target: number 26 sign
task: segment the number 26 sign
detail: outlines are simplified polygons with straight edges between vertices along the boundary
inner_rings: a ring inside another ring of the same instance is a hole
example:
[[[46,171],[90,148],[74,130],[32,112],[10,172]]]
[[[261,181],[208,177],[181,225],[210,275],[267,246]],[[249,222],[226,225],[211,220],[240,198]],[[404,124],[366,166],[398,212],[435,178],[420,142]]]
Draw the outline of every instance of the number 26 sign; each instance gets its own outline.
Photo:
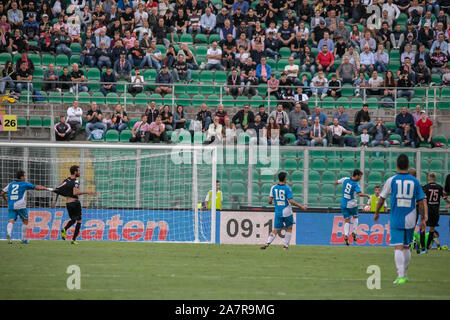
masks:
[[[15,115],[0,115],[0,131],[17,131],[17,116]]]

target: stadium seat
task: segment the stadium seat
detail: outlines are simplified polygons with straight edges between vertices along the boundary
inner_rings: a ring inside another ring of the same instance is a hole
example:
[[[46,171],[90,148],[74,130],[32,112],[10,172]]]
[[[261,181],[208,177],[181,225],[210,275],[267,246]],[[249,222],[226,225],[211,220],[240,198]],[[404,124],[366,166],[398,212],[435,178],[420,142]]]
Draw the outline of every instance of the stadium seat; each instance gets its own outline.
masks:
[[[6,52],[2,52],[4,53],[0,53],[0,64],[4,64],[8,61],[12,61],[13,60],[11,54],[10,54]]]
[[[334,172],[328,171],[326,171],[322,173],[322,175],[321,179],[322,183],[334,183],[334,182],[336,179],[336,174]]]
[[[216,71],[214,74],[214,82],[221,84],[222,84],[226,83],[227,79],[227,73],[224,71]]]
[[[146,94],[144,93],[138,93],[134,98],[134,102],[136,106],[147,106],[149,100]]]
[[[363,99],[359,97],[355,97],[351,99],[350,104],[350,108],[353,109],[361,109],[363,104]]]
[[[216,34],[212,34],[209,36],[208,43],[211,44],[213,43],[211,42],[217,41],[215,42],[220,42],[220,35]]]
[[[123,130],[120,134],[120,139],[119,137],[120,142],[129,142],[129,141],[132,136],[132,131],[130,130]]]
[[[246,189],[242,183],[232,183],[231,186],[231,194],[234,195],[242,196],[246,195]]]
[[[55,66],[56,65],[57,67],[61,67],[68,66],[69,64],[69,60],[67,55],[63,54],[60,54],[56,56]]]
[[[106,97],[106,104],[112,105],[116,105],[118,104],[120,100],[118,94],[114,92],[109,92]]]
[[[104,105],[105,103],[105,96],[100,92],[94,92],[91,97],[91,102],[95,102],[99,105]]]
[[[326,164],[324,159],[315,159],[314,161],[313,159],[312,168],[314,170],[320,170],[322,171],[326,169]]]
[[[119,132],[116,130],[109,130],[106,132],[105,141],[108,142],[119,142]]]
[[[335,186],[332,184],[323,184],[321,188],[321,193],[319,194],[329,196],[334,196],[335,194]]]
[[[43,121],[42,123],[42,118],[40,117],[35,116],[31,116],[29,119],[28,125],[29,127],[33,127],[37,128],[38,127],[42,127]]]
[[[62,102],[62,97],[60,92],[56,91],[57,92],[51,91],[50,91],[48,96],[47,99],[48,103],[55,104],[61,104]]]
[[[377,183],[379,184],[383,183],[382,176],[383,175],[379,172],[370,172],[367,176],[367,182],[373,183]]]
[[[340,160],[338,159],[332,158],[331,160],[330,157],[327,161],[327,169],[330,170],[339,170],[340,168]]]
[[[310,171],[309,174],[309,180],[310,184],[312,182],[319,183],[321,179],[320,180],[320,176],[319,172],[315,171]]]
[[[294,184],[292,188],[292,191],[294,195],[302,195],[303,197],[303,185],[301,184]],[[302,202],[302,200],[299,201]]]
[[[319,185],[317,184],[312,184],[310,180],[309,186],[308,184],[308,189],[309,197],[313,196],[317,198],[320,193]]]
[[[187,33],[186,34],[182,34],[180,37],[179,41],[183,43],[193,43],[193,40],[192,35],[191,35]]]
[[[342,170],[354,170],[355,168],[355,163],[354,159],[346,158],[342,160]]]
[[[202,105],[200,104],[206,103],[206,100],[204,96],[200,94],[197,94],[193,96],[192,101],[192,106],[196,106],[199,107]]]
[[[285,67],[285,66],[289,65],[289,60],[287,59],[280,59],[277,64],[277,69],[281,71],[284,71]]]
[[[335,99],[333,97],[327,96],[322,100],[320,104],[323,109],[334,109],[335,107]]]
[[[296,135],[292,133],[285,133],[283,137],[288,140],[287,144],[289,145],[293,145],[295,143],[296,139]]]
[[[229,95],[224,95],[222,99],[222,103],[225,109],[226,108],[233,108],[235,104],[235,100],[234,100],[233,96]]]
[[[187,94],[181,94],[177,97],[177,101],[176,99],[178,105],[186,106],[190,106],[191,104],[191,99],[189,95]]]
[[[207,36],[204,34],[199,33],[195,36],[194,41],[194,43],[207,43]]]
[[[374,159],[372,162],[372,164],[371,169],[377,171],[384,171],[385,169],[385,165],[384,160]],[[366,168],[368,168],[367,166]]]
[[[294,159],[288,159],[283,162],[282,168],[285,170],[291,171],[296,170],[298,169],[297,165],[297,161]]]
[[[303,182],[304,178],[303,175],[303,171],[297,170],[299,171],[295,171],[292,173],[291,180],[293,182]]]

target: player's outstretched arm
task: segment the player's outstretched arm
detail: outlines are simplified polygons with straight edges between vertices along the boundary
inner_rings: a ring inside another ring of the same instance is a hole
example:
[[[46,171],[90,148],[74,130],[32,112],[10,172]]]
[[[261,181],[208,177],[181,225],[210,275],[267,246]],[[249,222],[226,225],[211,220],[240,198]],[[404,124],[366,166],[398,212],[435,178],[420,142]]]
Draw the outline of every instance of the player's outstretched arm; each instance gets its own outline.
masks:
[[[268,202],[268,204],[272,204],[273,202],[273,197],[269,197]]]
[[[370,195],[360,192],[358,194],[359,197],[365,197],[369,199],[370,199]]]
[[[386,200],[382,197],[381,196],[377,204],[376,210],[374,216],[374,221],[377,222],[378,222],[379,216],[379,212],[383,205],[385,201]]]
[[[36,184],[34,189],[37,190],[53,191],[55,190],[52,188],[48,188],[43,186],[37,185]]]
[[[96,193],[93,191],[82,191],[77,188],[74,188],[73,190],[73,194],[77,196],[80,195],[85,195],[85,194],[89,195],[93,195]]]
[[[296,202],[292,199],[290,199],[288,200],[290,204],[298,207],[304,210],[307,210],[307,206],[302,205]]]

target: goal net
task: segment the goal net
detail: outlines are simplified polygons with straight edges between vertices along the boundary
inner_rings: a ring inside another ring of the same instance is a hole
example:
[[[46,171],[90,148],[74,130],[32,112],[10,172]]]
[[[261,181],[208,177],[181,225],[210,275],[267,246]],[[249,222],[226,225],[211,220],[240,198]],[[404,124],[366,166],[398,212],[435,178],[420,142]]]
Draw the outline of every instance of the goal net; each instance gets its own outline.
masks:
[[[60,144],[0,143],[1,189],[13,180],[18,169],[26,170],[27,182],[54,188],[70,175],[69,167],[76,164],[81,168],[80,189],[96,191],[95,195],[80,195],[83,212],[83,222],[79,240],[147,241],[192,242],[215,242],[215,223],[216,217],[215,202],[211,200],[211,208],[204,207],[204,201],[209,191],[215,189],[216,169],[216,148],[206,146],[126,145]],[[28,239],[59,239],[59,231],[69,218],[65,206],[65,198],[60,196],[54,208],[53,205],[56,195],[47,191],[29,191],[27,198],[29,213]],[[7,208],[4,202],[0,210],[0,239],[6,239]],[[21,239],[20,228],[15,226],[12,239]],[[68,239],[72,237],[71,229],[68,233]]]

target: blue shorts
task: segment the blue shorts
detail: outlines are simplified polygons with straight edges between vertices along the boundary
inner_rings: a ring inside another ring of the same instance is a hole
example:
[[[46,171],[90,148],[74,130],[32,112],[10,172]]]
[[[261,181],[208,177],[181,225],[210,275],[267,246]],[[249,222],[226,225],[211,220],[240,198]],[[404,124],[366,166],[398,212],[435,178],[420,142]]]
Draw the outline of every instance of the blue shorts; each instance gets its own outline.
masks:
[[[358,214],[358,209],[357,207],[351,208],[345,208],[341,207],[341,209],[344,219],[355,216],[359,215]]]
[[[414,232],[414,228],[408,229],[400,229],[390,227],[390,246],[400,245],[409,246],[413,241]]]
[[[21,219],[28,219],[28,210],[26,209],[9,209],[8,212],[8,220],[16,220],[18,215]]]
[[[293,215],[291,215],[287,217],[279,217],[275,216],[274,223],[274,229],[278,229],[287,228],[291,226],[295,223],[294,220]]]

